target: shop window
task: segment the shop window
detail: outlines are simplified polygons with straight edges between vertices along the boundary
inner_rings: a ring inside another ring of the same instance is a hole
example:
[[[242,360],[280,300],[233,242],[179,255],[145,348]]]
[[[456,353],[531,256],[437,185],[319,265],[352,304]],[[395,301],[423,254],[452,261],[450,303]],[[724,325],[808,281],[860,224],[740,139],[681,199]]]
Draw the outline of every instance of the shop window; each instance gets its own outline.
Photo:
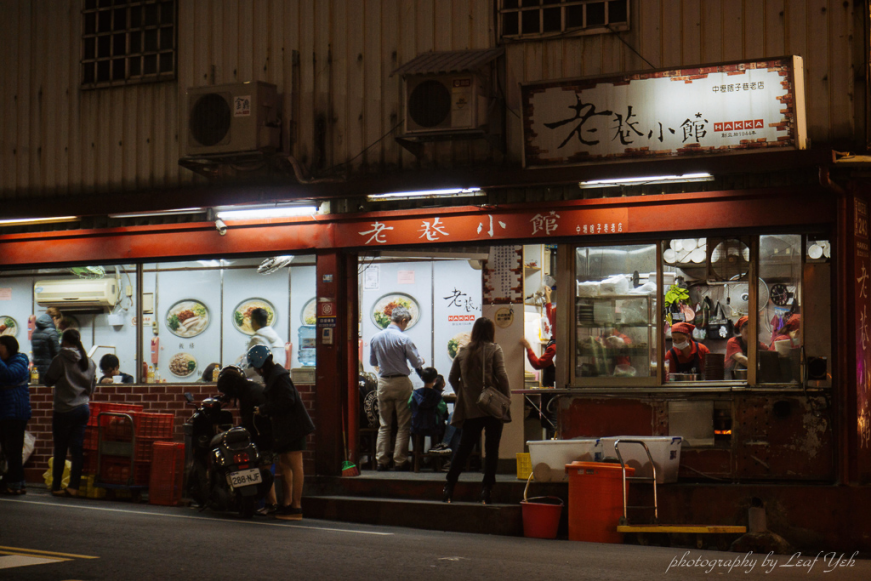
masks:
[[[0,294],[4,295],[0,310],[0,334],[15,337],[19,344],[19,350],[34,361],[34,350],[29,331],[38,329],[42,332],[59,334],[68,328],[79,330],[85,349],[98,366],[104,356],[110,356],[107,362],[116,358],[120,372],[136,378],[136,302],[138,295],[136,284],[136,265],[98,265],[68,268],[10,271],[0,274]],[[119,372],[115,378],[109,377],[106,382],[121,381],[123,376]],[[58,313],[50,308],[59,309],[59,317],[53,319],[49,315]],[[46,354],[36,353],[37,357],[46,357]],[[98,382],[102,375],[98,372]]]
[[[573,322],[574,383],[580,385],[649,383],[657,374],[656,287],[656,244],[600,247],[576,247],[575,252],[574,271],[575,283],[575,310]]]
[[[175,79],[176,53],[177,8],[175,0],[133,0],[122,2],[107,0],[86,0],[82,16],[83,20],[82,49],[82,86],[87,88]]]
[[[277,336],[272,342],[282,344],[280,349],[272,348],[283,365],[290,355],[289,368],[314,366],[314,334],[307,331],[314,329],[315,283],[314,257],[297,257],[283,261],[284,266],[266,274],[259,270],[264,258],[245,259],[217,259],[146,264],[143,268],[143,344],[146,354],[145,361],[156,381],[181,382],[211,382],[213,368],[229,365],[245,366],[245,355],[255,333],[251,320],[252,311],[260,307],[267,312],[268,323]]]
[[[599,33],[623,31],[629,30],[629,0],[497,0],[497,6],[502,39],[524,40]]]
[[[802,379],[802,302],[803,258],[805,250],[800,235],[771,235],[759,237],[759,283],[767,289],[767,297],[760,296],[758,325],[761,345],[758,355],[758,372],[757,379],[759,383],[800,383]]]

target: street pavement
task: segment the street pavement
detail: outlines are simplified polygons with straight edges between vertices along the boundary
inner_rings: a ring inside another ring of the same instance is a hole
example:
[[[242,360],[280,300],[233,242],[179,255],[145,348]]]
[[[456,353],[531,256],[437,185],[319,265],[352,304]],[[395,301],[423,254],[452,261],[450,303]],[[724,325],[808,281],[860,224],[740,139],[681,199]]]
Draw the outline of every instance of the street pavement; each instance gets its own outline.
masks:
[[[234,515],[126,502],[55,498],[43,491],[33,490],[23,498],[0,497],[0,580],[193,580],[322,579],[381,580],[480,579],[515,580],[594,579],[627,581],[657,579],[680,580],[732,576],[737,579],[824,579],[840,581],[871,580],[871,561],[848,555],[775,556],[643,546],[613,545],[440,532],[350,524],[306,519],[298,523],[259,518],[245,522]]]

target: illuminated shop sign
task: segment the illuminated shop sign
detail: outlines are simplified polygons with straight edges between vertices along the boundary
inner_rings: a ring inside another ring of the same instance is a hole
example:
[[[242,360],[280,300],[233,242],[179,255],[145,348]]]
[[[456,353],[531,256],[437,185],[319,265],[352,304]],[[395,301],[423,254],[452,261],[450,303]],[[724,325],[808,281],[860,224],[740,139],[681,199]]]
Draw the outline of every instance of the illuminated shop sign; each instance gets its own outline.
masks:
[[[574,164],[608,159],[724,154],[755,150],[804,149],[806,145],[802,57],[793,56],[769,60],[654,71],[626,75],[533,83],[522,86],[523,113],[524,165],[528,167]]]

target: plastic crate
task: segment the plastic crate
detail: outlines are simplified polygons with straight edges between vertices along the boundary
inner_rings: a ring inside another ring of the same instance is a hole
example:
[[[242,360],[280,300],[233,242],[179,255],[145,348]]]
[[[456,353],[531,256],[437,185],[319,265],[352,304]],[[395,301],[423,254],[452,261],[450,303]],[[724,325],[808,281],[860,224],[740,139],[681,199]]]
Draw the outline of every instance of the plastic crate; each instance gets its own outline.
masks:
[[[134,451],[134,458],[136,462],[152,462],[153,454],[153,446],[156,442],[156,438],[148,438],[137,436]]]
[[[106,489],[93,486],[97,476],[90,474],[92,475],[82,476],[80,487],[78,493],[79,496],[95,499],[104,498],[106,495]]]
[[[160,413],[143,413],[137,413],[137,418],[133,419],[136,423],[136,434],[138,438],[165,439],[171,439],[173,435],[175,416],[174,414]]]
[[[102,456],[100,470],[100,482],[111,484],[143,486],[148,486],[150,474],[151,464],[149,463],[135,462],[133,468],[133,477],[131,483],[130,474],[130,463],[129,458],[124,457]]]
[[[153,442],[153,459],[149,487],[149,504],[175,506],[181,501],[184,475],[184,463],[185,447],[183,443],[167,442]]]
[[[83,456],[83,463],[82,474],[88,475],[92,475],[96,474],[97,470],[97,459],[98,455],[96,451],[85,449]]]
[[[101,412],[142,412],[144,408],[142,404],[129,404],[102,402],[89,402],[90,415],[88,425],[91,426],[97,426],[97,418]]]
[[[517,478],[521,480],[527,480],[532,472],[532,467],[529,453],[516,453],[517,474]]]
[[[139,422],[138,418],[141,412],[127,410],[125,411],[117,411],[111,413],[121,413],[129,415],[133,421],[132,425],[126,418],[106,415],[100,416],[98,420],[99,426],[102,430],[101,437],[103,441],[131,441]]]
[[[93,451],[97,450],[98,444],[98,428],[95,424],[94,426],[88,425],[85,429],[85,434],[83,444],[83,449],[87,451],[93,450]]]

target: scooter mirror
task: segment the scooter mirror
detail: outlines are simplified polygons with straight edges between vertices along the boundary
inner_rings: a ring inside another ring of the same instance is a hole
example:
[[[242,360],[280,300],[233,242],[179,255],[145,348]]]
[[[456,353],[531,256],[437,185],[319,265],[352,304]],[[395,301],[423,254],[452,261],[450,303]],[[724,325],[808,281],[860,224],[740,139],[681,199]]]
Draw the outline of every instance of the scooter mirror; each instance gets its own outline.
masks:
[[[185,400],[189,403],[193,403],[194,400],[193,397],[192,393],[188,392],[187,391],[184,395]]]

